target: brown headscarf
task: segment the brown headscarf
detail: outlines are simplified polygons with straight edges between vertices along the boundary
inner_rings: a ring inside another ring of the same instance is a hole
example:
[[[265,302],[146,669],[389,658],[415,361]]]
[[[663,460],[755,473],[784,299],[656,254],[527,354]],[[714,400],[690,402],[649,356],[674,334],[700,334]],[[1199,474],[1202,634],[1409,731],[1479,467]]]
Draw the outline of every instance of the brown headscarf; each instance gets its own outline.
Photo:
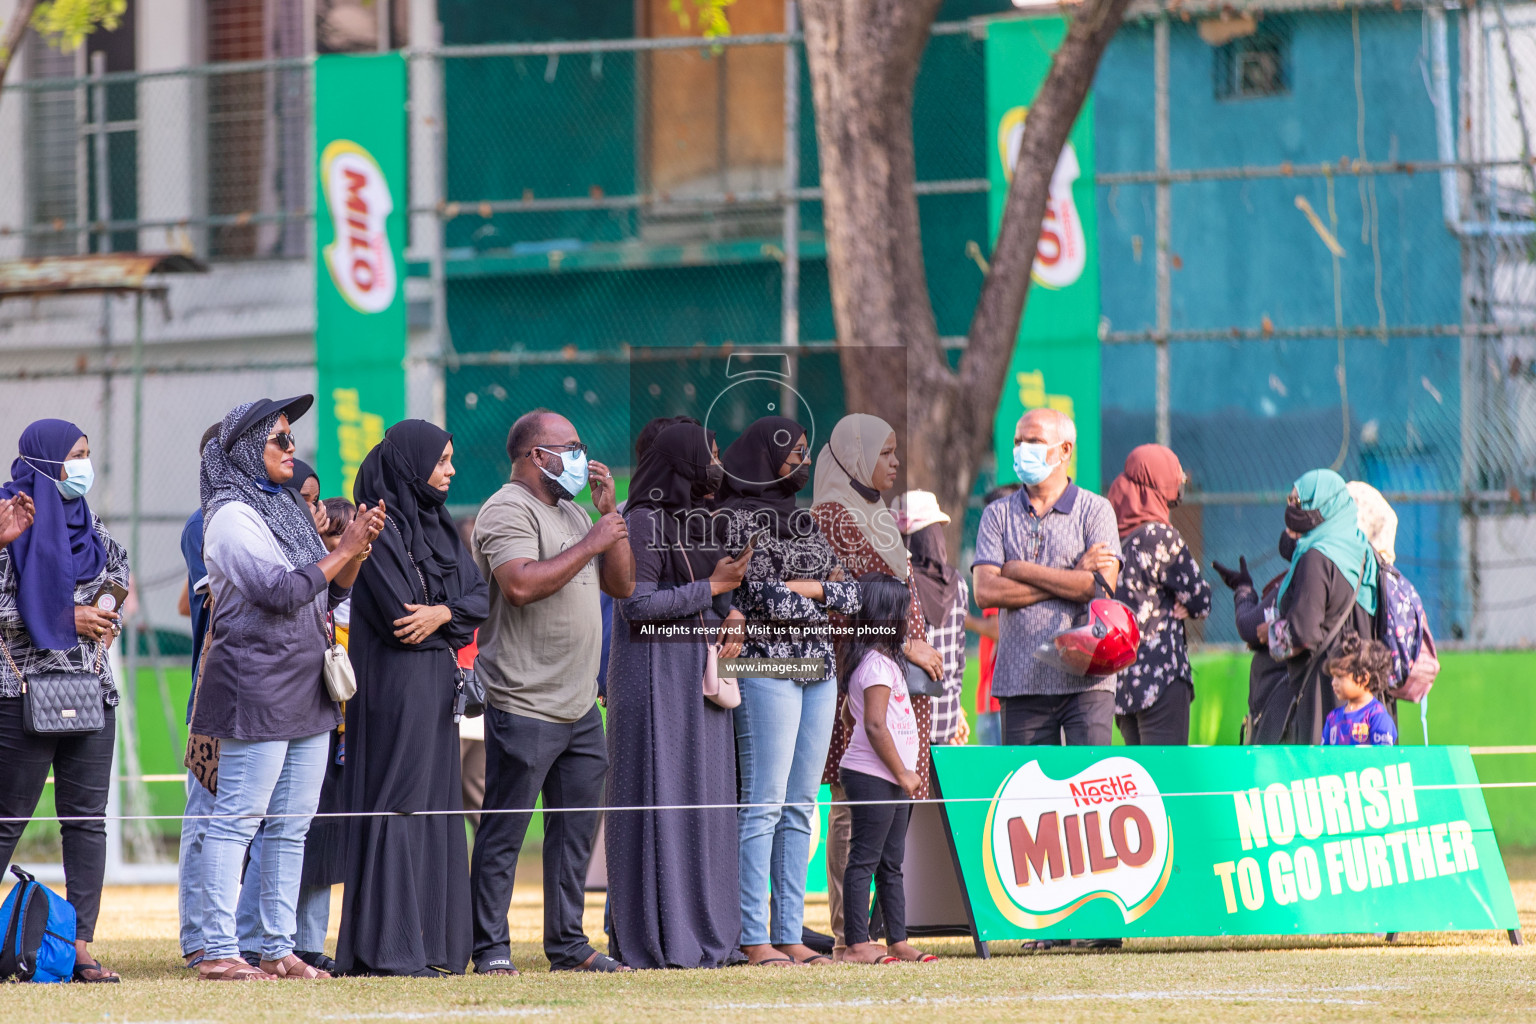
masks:
[[[1127,457],[1123,471],[1110,485],[1106,496],[1116,512],[1119,534],[1123,538],[1140,526],[1149,522],[1169,523],[1169,508],[1179,497],[1184,475],[1179,459],[1171,449],[1157,444],[1143,444],[1133,449]]]

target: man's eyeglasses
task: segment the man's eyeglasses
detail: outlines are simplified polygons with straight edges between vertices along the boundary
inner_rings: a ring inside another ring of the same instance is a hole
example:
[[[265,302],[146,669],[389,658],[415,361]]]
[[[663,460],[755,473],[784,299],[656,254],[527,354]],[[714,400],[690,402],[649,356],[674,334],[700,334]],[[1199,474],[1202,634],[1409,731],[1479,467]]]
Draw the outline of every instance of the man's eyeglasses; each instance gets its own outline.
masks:
[[[535,446],[534,450],[542,451],[552,454],[558,454],[577,453],[585,455],[589,447],[583,443],[560,445],[547,445]]]
[[[280,432],[268,437],[267,444],[272,445],[276,445],[280,450],[287,451],[296,450],[296,439],[294,434],[290,432]]]

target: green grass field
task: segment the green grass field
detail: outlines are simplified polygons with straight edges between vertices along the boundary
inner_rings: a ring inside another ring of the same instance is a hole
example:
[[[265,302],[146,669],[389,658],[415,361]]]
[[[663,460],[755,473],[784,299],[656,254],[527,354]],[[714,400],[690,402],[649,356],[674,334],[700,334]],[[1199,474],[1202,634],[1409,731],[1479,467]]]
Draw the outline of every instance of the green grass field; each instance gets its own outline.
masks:
[[[120,986],[13,986],[0,991],[0,1018],[10,1024],[101,1021],[161,1024],[194,1022],[575,1020],[624,1024],[710,1024],[757,1021],[775,1024],[941,1020],[954,1024],[975,1021],[1190,1021],[1226,1024],[1283,1020],[1352,1022],[1529,1021],[1536,1018],[1536,952],[1510,947],[1502,933],[1411,934],[1391,946],[1372,936],[1265,939],[1131,940],[1123,953],[1075,951],[1020,955],[1016,943],[999,943],[990,961],[977,960],[967,940],[930,940],[922,944],[945,958],[938,964],[636,973],[628,977],[550,975],[539,944],[541,898],[537,885],[521,884],[512,909],[513,956],[524,973],[521,978],[381,979],[226,985],[199,983],[177,960],[175,891],[169,887],[108,889],[94,952],[125,976]],[[1536,864],[1516,860],[1509,866],[1525,931],[1536,935]],[[601,896],[588,898],[586,925],[591,935],[601,933]],[[811,901],[807,923],[826,929],[826,903]],[[536,879],[535,865],[525,862],[521,878]],[[333,941],[339,898],[333,900]]]

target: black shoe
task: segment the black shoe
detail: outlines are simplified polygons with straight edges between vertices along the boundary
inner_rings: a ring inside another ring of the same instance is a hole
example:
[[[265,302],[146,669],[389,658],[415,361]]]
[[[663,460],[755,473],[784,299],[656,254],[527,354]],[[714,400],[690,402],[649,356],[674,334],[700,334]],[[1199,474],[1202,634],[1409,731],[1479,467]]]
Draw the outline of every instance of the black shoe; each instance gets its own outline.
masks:
[[[246,963],[255,968],[260,969],[260,965],[261,957],[259,952],[253,951],[241,950],[239,955]]]
[[[341,973],[337,962],[323,952],[301,951],[295,950],[294,955],[307,965],[321,971],[329,973],[334,977],[339,977]]]
[[[1123,948],[1123,938],[1118,938],[1092,940],[1080,939],[1071,941],[1071,948],[1098,950],[1118,949]]]
[[[805,926],[802,930],[802,944],[809,948],[818,954],[829,955],[833,952],[834,940],[832,936],[820,933]]]

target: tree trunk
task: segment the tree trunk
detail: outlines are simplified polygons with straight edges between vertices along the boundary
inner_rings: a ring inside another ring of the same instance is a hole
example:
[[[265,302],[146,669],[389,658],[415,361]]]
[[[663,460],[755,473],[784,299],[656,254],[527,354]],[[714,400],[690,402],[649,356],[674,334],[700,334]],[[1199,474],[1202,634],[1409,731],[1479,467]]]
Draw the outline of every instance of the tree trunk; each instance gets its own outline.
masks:
[[[891,422],[905,446],[906,486],[931,490],[952,519],[948,540],[957,557],[964,513],[978,466],[992,449],[995,414],[1019,328],[1052,173],[1108,43],[1131,0],[1087,0],[1074,11],[1068,33],[1030,110],[996,245],[958,373],[950,369],[938,337],[922,260],[912,132],[913,86],[930,25],[942,0],[801,0],[814,102],[832,297],[847,408],[877,414]],[[905,349],[905,361],[888,349]]]
[[[38,0],[18,0],[18,4],[5,28],[4,36],[0,38],[0,90],[2,90],[10,67],[29,27],[30,21]]]

